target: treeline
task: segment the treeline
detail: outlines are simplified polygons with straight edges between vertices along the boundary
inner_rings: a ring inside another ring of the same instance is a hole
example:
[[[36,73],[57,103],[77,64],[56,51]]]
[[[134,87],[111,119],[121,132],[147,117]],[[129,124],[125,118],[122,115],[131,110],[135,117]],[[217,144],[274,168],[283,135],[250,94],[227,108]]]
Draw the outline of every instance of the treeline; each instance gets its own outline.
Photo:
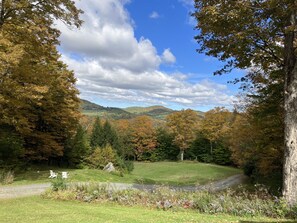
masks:
[[[46,161],[63,157],[69,140],[73,137],[76,131],[80,116],[79,107],[78,91],[75,86],[75,80],[73,72],[68,70],[66,65],[61,60],[57,48],[60,31],[55,28],[54,23],[59,20],[71,26],[79,27],[82,21],[78,18],[81,11],[76,8],[74,2],[70,1],[8,1],[2,0],[0,6],[0,166],[12,166],[18,163],[28,163]]]
[[[242,115],[237,112],[231,112],[223,108],[216,108],[205,113],[205,117],[201,118],[196,112],[189,109],[180,111],[167,116],[165,123],[159,123],[147,116],[140,116],[130,120],[115,120],[113,121],[96,119],[92,121],[86,119],[82,119],[83,130],[79,128],[81,136],[79,142],[85,142],[84,149],[80,150],[78,146],[76,150],[72,150],[72,155],[68,155],[69,160],[73,160],[71,164],[78,165],[82,161],[88,163],[90,157],[94,158],[100,156],[98,149],[99,147],[103,153],[107,148],[113,152],[113,157],[118,157],[123,160],[140,161],[158,161],[171,160],[173,161],[186,159],[209,163],[214,163],[222,165],[236,165],[241,163],[237,162],[233,153],[234,148],[233,145],[234,140],[232,136],[237,129],[234,127],[238,126],[236,120]],[[116,159],[110,160],[107,158],[104,163],[105,164],[109,161],[117,162]],[[76,141],[75,145],[80,145]]]
[[[92,126],[88,120],[83,123],[84,127],[88,127],[88,131],[85,130],[86,138],[89,138],[89,144],[90,148],[103,147],[110,145],[113,151],[124,160],[151,161],[157,161],[170,160],[175,161],[184,159],[189,160],[196,160],[200,162],[213,163],[224,165],[234,165],[244,169],[246,174],[251,176],[268,176],[271,174],[281,173],[282,167],[283,145],[282,147],[283,133],[282,112],[281,105],[277,103],[268,102],[259,98],[247,97],[251,104],[246,103],[245,109],[231,111],[219,107],[206,112],[204,118],[199,117],[196,112],[188,109],[177,112],[167,116],[166,122],[161,123],[154,120],[147,116],[142,116],[129,120],[115,120],[111,122],[97,119]],[[281,100],[281,95],[272,98]]]

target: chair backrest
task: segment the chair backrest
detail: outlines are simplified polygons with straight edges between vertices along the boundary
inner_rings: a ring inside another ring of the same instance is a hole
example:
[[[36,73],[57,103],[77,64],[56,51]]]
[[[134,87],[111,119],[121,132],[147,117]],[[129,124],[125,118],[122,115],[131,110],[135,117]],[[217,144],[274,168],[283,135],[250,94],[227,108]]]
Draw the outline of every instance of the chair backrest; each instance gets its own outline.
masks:
[[[62,172],[62,178],[66,178],[64,179],[68,178],[68,173],[66,172]]]

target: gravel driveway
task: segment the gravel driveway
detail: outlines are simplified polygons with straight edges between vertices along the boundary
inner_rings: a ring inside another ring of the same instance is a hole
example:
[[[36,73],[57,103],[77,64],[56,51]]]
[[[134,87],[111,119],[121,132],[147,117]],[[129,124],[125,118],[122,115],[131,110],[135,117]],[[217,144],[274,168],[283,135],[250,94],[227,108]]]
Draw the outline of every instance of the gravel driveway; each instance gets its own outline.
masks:
[[[5,199],[21,197],[29,196],[34,195],[38,195],[44,192],[48,188],[50,187],[51,183],[47,183],[43,184],[34,184],[18,186],[0,186],[0,199]],[[213,182],[205,185],[193,186],[170,186],[170,188],[181,191],[199,191],[203,190],[216,191],[223,190],[230,187],[238,185],[244,182],[247,177],[242,174],[237,174],[239,175],[234,175],[225,179]],[[108,189],[115,190],[135,189],[142,190],[154,190],[161,185],[152,185],[138,184],[116,183],[99,183],[103,185],[106,185]],[[79,184],[89,184],[87,183],[76,183]]]

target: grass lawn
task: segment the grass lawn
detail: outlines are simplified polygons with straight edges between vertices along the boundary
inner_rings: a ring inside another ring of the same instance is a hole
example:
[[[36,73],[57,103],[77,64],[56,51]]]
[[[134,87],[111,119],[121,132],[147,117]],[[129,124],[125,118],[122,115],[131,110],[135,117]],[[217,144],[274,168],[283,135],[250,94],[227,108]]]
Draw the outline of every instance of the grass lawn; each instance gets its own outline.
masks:
[[[279,220],[264,218],[242,218],[224,215],[217,215],[199,214],[193,211],[185,211],[177,212],[154,210],[138,207],[127,207],[109,204],[94,204],[65,201],[56,201],[43,199],[40,197],[26,197],[28,198],[23,198],[7,200],[0,200],[0,223],[30,223],[34,222],[43,223],[57,222],[70,223],[87,222],[85,223],[100,222],[108,222],[147,223],[151,222],[155,223],[182,222],[192,223],[197,222],[206,223],[220,222],[218,223],[229,222],[234,222],[245,223],[252,222],[256,223],[269,222],[292,222],[294,221]]]
[[[22,173],[16,174],[14,185],[50,182],[49,175],[49,169],[52,169],[57,172],[65,171],[69,171],[69,181],[76,182],[94,181],[103,182],[119,182],[132,183],[155,184],[184,185],[191,185],[204,184],[208,182],[225,178],[229,176],[241,173],[241,170],[234,168],[215,165],[192,162],[157,162],[153,163],[135,162],[135,166],[134,171],[130,174],[126,174],[122,177],[114,174],[110,174],[100,170],[88,169],[60,169],[48,167],[39,168],[35,168]]]

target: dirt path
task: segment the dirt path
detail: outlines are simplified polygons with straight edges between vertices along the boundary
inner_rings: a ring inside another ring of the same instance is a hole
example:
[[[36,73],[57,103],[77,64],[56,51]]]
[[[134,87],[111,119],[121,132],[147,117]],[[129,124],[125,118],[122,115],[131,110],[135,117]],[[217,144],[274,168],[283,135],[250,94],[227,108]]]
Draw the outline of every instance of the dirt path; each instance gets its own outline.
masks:
[[[43,184],[36,184],[17,186],[0,186],[0,199],[5,199],[21,197],[29,196],[34,195],[38,195],[44,192],[48,188],[50,187],[50,183]],[[195,186],[170,186],[171,189],[182,191],[199,191],[203,190],[216,191],[223,190],[229,187],[235,186],[240,184],[244,182],[247,177],[241,174],[235,175],[222,180],[217,181],[205,185]],[[154,190],[161,185],[146,185],[138,184],[116,183],[99,183],[106,186],[108,189],[113,190],[138,189],[141,190]],[[76,183],[79,184],[89,184],[87,183]]]

